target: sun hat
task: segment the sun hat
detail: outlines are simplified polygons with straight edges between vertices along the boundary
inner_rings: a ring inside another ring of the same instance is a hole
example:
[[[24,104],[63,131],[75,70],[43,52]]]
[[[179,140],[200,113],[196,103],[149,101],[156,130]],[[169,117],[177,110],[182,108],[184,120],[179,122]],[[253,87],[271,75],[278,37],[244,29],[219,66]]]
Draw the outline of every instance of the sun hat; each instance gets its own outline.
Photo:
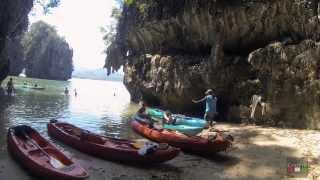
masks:
[[[212,89],[208,89],[205,93],[205,94],[209,94],[213,93],[213,90]]]

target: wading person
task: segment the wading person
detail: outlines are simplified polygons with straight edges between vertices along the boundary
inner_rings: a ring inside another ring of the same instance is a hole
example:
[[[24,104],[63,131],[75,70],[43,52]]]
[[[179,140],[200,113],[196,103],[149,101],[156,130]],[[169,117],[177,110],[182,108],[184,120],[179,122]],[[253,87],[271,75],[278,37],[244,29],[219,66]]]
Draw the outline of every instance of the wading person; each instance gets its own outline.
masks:
[[[69,93],[69,91],[67,87],[66,86],[64,91],[65,95],[68,95]]]
[[[10,79],[7,83],[7,87],[6,85],[7,91],[7,93],[10,97],[13,93],[14,88],[13,84],[13,80],[11,77]]]
[[[212,89],[208,89],[205,93],[205,97],[199,100],[191,100],[195,103],[206,102],[206,108],[205,110],[204,119],[209,122],[210,127],[211,127],[217,122],[215,122],[217,114],[218,114],[217,111],[216,107],[217,103],[217,98],[214,94]]]

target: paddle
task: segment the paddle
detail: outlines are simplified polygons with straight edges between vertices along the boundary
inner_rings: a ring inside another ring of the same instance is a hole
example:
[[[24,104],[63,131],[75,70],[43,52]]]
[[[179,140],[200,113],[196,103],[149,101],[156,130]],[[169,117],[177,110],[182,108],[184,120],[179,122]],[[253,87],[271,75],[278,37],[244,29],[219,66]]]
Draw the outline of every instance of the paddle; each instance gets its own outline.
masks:
[[[44,150],[31,138],[26,134],[24,134],[27,139],[41,151],[49,158],[49,162],[53,167],[57,169],[61,169],[65,167],[65,165],[55,158],[51,156]]]
[[[213,128],[212,128],[208,131],[211,132],[229,132],[229,130],[221,130]]]

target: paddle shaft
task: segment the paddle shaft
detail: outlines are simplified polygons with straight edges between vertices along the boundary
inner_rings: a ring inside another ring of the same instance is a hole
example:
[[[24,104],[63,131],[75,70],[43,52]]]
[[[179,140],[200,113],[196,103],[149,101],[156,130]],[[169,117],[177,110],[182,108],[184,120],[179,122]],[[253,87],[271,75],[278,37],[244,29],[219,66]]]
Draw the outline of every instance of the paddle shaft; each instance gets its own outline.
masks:
[[[210,129],[209,132],[229,132],[229,130],[222,130],[214,129]]]
[[[33,145],[34,145],[47,156],[48,156],[50,160],[51,158],[51,156],[45,151],[35,142],[34,141],[31,137],[28,136],[30,135],[24,134],[31,142]]]

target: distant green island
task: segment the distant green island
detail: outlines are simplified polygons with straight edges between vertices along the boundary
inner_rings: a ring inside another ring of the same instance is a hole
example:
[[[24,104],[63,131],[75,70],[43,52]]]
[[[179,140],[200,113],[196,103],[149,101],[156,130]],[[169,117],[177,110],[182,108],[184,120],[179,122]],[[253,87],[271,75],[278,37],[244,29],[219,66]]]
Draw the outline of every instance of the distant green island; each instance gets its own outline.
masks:
[[[100,80],[117,81],[122,81],[123,79],[123,74],[122,74],[118,72],[111,74],[108,76],[107,77],[107,73],[106,69],[94,69],[78,68],[73,71],[72,78],[90,79],[96,80]]]

